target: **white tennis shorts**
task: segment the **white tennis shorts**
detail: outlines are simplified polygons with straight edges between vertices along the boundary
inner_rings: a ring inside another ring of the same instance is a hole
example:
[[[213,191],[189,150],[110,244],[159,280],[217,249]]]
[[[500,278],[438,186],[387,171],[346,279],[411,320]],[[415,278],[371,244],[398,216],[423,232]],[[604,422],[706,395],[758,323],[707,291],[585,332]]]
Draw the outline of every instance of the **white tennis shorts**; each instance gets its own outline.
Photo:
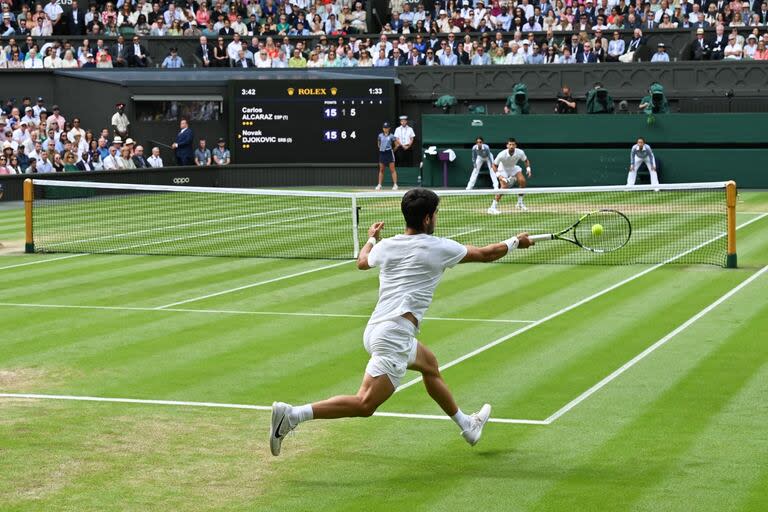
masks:
[[[516,165],[514,167],[511,171],[512,172],[507,171],[502,165],[499,165],[498,170],[498,171],[503,177],[508,179],[512,177],[514,177],[518,174],[522,172],[522,168],[520,166]]]
[[[364,334],[364,347],[371,356],[366,368],[366,373],[373,377],[377,377],[386,374],[396,389],[399,385],[400,381],[405,374],[408,366],[416,360],[418,342],[415,337],[416,327],[409,321],[401,317],[395,319],[368,325]]]

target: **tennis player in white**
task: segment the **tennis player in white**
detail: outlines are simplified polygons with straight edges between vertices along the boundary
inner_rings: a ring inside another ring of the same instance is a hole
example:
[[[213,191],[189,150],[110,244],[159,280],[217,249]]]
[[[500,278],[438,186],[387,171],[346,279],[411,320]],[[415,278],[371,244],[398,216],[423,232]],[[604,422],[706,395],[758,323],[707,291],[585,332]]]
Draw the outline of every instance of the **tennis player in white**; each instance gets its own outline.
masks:
[[[513,138],[509,138],[507,144],[507,149],[500,152],[493,161],[493,171],[496,175],[498,179],[502,189],[509,188],[513,179],[517,182],[519,188],[523,189],[527,186],[526,175],[529,179],[532,175],[531,164],[525,153],[521,149],[517,148],[517,141]],[[503,195],[497,194],[488,210],[488,213],[498,215],[500,212],[497,207]],[[528,210],[523,201],[523,194],[518,194],[516,209]],[[524,160],[526,167],[526,172],[524,175],[521,167],[517,163]]]
[[[465,190],[470,190],[474,188],[478,176],[481,169],[484,164],[488,167],[494,190],[499,189],[499,183],[495,173],[492,167],[493,161],[493,155],[488,145],[484,143],[484,139],[481,137],[477,137],[476,143],[472,148],[471,158],[473,165],[473,170]]]
[[[380,266],[379,298],[364,333],[364,345],[370,356],[361,385],[356,395],[340,395],[319,402],[298,406],[277,402],[273,403],[270,434],[270,448],[273,455],[279,455],[284,437],[300,423],[308,420],[371,416],[396,390],[408,368],[420,372],[427,392],[459,427],[463,438],[471,445],[476,445],[491,414],[491,406],[486,404],[476,413],[468,416],[458,408],[451,393],[441,375],[436,356],[415,338],[443,272],[459,263],[495,261],[516,248],[526,248],[534,244],[525,233],[481,248],[463,245],[449,239],[432,236],[437,222],[439,198],[434,192],[421,188],[409,190],[403,197],[401,207],[406,223],[406,232],[379,242],[384,224],[380,221],[369,228],[370,237],[360,252],[356,265],[362,270]]]
[[[636,181],[637,169],[644,163],[648,168],[652,185],[658,185],[659,183],[655,158],[650,145],[646,144],[644,138],[641,137],[637,139],[637,143],[632,147],[630,157],[630,164],[627,182],[627,186],[634,186]]]

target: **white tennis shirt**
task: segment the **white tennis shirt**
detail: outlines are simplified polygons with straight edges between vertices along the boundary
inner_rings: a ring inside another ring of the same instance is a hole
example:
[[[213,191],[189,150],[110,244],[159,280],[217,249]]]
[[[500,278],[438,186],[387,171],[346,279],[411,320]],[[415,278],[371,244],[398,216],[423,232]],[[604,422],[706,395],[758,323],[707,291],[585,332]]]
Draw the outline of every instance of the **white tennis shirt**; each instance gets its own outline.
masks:
[[[512,171],[519,161],[523,161],[527,160],[525,153],[517,147],[511,155],[507,148],[499,153],[494,160],[494,164],[498,166],[501,165],[501,169]]]
[[[420,324],[432,300],[434,292],[445,270],[458,264],[467,254],[467,247],[452,240],[425,234],[411,235],[400,234],[382,241],[374,246],[368,256],[368,264],[372,267],[380,267],[379,299],[368,323],[373,324],[393,319],[409,312],[413,314]]]

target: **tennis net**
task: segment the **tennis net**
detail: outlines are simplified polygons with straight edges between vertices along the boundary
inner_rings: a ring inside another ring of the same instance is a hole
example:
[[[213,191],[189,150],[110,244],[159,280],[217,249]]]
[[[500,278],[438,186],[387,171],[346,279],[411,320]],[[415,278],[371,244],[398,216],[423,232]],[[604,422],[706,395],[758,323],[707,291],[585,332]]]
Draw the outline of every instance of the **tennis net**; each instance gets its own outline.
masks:
[[[29,184],[27,249],[39,252],[60,252],[327,259],[348,259],[354,257],[367,238],[367,227],[375,221],[385,221],[385,236],[394,236],[405,228],[399,205],[404,192],[336,192],[136,185],[34,179]],[[735,263],[735,242],[727,200],[730,194],[735,207],[735,185],[722,182],[625,187],[529,188],[525,190],[526,211],[516,207],[518,189],[504,190],[498,216],[487,213],[494,191],[435,191],[442,197],[435,235],[478,246],[499,241],[519,232],[556,233],[572,225],[582,214],[604,208],[622,211],[632,222],[632,237],[627,245],[614,253],[594,254],[566,242],[542,242],[531,250],[515,252],[503,258],[502,262],[572,264],[652,264],[664,262],[723,265]]]

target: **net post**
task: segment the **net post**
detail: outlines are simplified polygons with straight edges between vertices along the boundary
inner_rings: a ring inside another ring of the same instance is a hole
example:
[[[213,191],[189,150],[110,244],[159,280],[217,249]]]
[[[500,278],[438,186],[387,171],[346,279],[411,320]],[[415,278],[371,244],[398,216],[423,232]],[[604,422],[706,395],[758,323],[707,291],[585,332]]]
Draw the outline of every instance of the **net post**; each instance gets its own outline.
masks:
[[[25,253],[34,253],[35,251],[34,247],[32,215],[33,210],[34,192],[33,182],[30,178],[24,179],[23,188],[23,198],[25,210]]]
[[[360,247],[359,246],[358,223],[358,216],[357,197],[353,195],[351,199],[352,199],[351,207],[352,223],[353,254],[353,259],[358,257]]]
[[[736,215],[737,187],[735,181],[728,181],[726,185],[727,227],[727,253],[726,264],[727,268],[737,268],[736,238]]]

